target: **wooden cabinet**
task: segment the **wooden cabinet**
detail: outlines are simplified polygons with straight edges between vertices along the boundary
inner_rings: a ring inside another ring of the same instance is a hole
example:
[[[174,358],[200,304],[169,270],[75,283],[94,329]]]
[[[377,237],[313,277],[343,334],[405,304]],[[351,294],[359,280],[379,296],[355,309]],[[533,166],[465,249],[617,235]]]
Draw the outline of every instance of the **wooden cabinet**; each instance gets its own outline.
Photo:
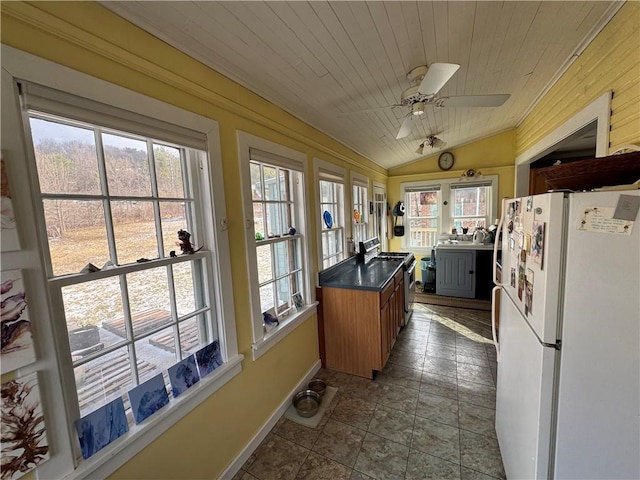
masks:
[[[476,259],[475,252],[470,250],[453,250],[439,249],[437,253],[436,288],[436,295],[442,295],[469,298],[475,298],[476,273],[475,275]]]
[[[384,368],[401,327],[404,313],[404,281],[403,272],[401,271],[387,282],[381,292],[377,291],[327,287],[322,287],[322,336],[324,343],[324,360],[327,368],[373,379],[373,371]]]

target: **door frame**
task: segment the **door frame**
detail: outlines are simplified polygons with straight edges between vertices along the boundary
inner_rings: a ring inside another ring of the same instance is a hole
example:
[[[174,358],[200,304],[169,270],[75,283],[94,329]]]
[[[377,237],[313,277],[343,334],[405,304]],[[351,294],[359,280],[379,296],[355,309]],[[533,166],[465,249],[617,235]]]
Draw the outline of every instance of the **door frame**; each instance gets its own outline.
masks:
[[[607,91],[557,128],[542,138],[532,146],[516,157],[514,197],[528,196],[529,192],[529,182],[530,164],[555,150],[556,145],[593,121],[597,121],[596,146],[596,157],[603,157],[609,154],[609,134],[612,91]]]

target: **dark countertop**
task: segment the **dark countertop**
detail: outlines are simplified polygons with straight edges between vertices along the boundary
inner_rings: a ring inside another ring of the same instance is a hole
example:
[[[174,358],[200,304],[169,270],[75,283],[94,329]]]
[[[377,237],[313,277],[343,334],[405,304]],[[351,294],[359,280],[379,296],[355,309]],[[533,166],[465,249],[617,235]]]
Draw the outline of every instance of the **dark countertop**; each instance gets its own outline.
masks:
[[[319,273],[319,283],[321,287],[356,289],[376,291],[382,291],[383,288],[402,267],[402,260],[373,260],[366,265],[362,263],[357,263],[357,257],[353,256]]]

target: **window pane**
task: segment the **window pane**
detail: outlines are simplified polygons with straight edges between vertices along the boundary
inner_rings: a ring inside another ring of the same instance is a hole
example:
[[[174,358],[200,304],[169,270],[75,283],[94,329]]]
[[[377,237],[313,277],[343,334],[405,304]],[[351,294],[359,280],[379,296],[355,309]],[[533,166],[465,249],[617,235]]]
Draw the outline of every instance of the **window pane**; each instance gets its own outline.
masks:
[[[279,243],[272,244],[273,248],[274,261],[275,265],[275,277],[279,277],[286,274],[290,272],[291,268],[291,263],[290,254],[289,250],[293,242],[288,241],[278,242]]]
[[[204,345],[208,343],[204,328],[200,326],[204,320],[204,315],[200,315],[184,321],[179,324],[180,340],[182,352],[182,357],[184,358],[198,350]]]
[[[280,186],[279,185],[280,195],[280,200],[285,201],[289,199],[290,197],[289,173],[287,170],[279,169],[278,172],[279,176],[279,180]]]
[[[261,311],[264,312],[271,308],[275,306],[274,295],[274,285],[271,283],[264,286],[260,287]]]
[[[118,264],[135,263],[138,258],[154,259],[159,257],[157,244],[156,227],[154,218],[153,203],[149,201],[113,201],[111,205]]]
[[[158,373],[165,370],[177,361],[174,344],[175,335],[173,325],[171,327],[164,329],[150,337],[139,340],[135,342],[136,357],[138,369],[139,383],[142,383]]]
[[[280,204],[266,204],[266,221],[268,236],[270,238],[277,236],[282,235],[283,231]]]
[[[280,313],[285,310],[289,307],[292,293],[291,290],[291,281],[289,277],[276,281],[276,286],[278,302],[277,307],[278,305],[277,312]]]
[[[103,133],[102,137],[109,190],[109,195],[130,196],[151,196],[151,186],[146,142],[118,135]]]
[[[409,223],[410,225],[410,245],[414,247],[429,247],[437,244],[438,218],[424,218],[422,219],[411,219]]]
[[[40,187],[42,193],[100,194],[101,192],[94,134],[93,130],[63,124],[36,118],[30,118],[30,124],[33,137],[35,155]]]
[[[428,191],[426,192],[413,192],[407,193],[407,208],[406,215],[412,217],[436,217],[438,214],[438,191]]]
[[[342,230],[333,230],[326,232],[327,238],[326,250],[323,243],[323,250],[327,256],[329,255],[333,255],[343,250],[342,243]]]
[[[84,356],[96,352],[126,340],[126,331],[124,327],[124,318],[119,277],[112,277],[74,285],[62,287],[62,294],[70,347],[73,356]]]
[[[264,200],[278,200],[278,185],[276,179],[276,168],[267,166],[263,166],[264,184]]]
[[[104,218],[103,205],[101,201],[48,200],[44,199],[43,204],[47,234],[54,276],[80,272],[90,262],[100,269],[109,259],[109,253]]]
[[[263,199],[262,185],[261,176],[261,168],[259,164],[252,163],[250,164],[251,184],[252,198],[255,202]]]
[[[180,202],[160,202],[159,206],[160,210],[163,248],[163,256],[168,257],[171,251],[175,251],[178,256],[181,252],[179,245],[177,245],[178,239],[177,232],[182,229],[189,231],[187,216],[187,209],[190,203]],[[198,246],[194,248],[200,248]]]
[[[254,226],[254,234],[260,234],[263,238],[267,238],[268,233],[264,226],[265,224],[265,220],[264,216],[265,208],[264,204],[257,202],[253,204]]]
[[[333,184],[329,182],[320,180],[319,185],[320,183],[320,203],[329,203],[333,201],[332,188],[331,188]]]
[[[82,416],[109,402],[128,390],[133,386],[133,378],[130,363],[130,358],[127,348],[123,347],[79,366],[75,366],[74,373],[81,415]],[[139,367],[139,371],[145,371],[150,365],[143,364]]]
[[[177,310],[178,316],[184,316],[194,311],[198,308],[196,302],[196,291],[194,287],[192,264],[191,262],[187,262],[172,265],[173,276]],[[203,279],[199,279],[200,284]]]
[[[165,266],[153,269],[126,274],[127,284],[134,336],[139,336],[150,330],[158,327],[171,321],[171,311],[169,299],[168,281]]]
[[[274,278],[273,276],[272,263],[271,249],[271,245],[259,245],[256,250],[257,255],[258,271],[258,282],[261,284]]]
[[[155,164],[158,194],[161,197],[165,197],[180,198],[185,196],[184,191],[182,172],[182,168],[180,158],[180,150],[176,148],[167,146],[154,144],[153,149]]]
[[[453,208],[454,216],[485,216],[487,212],[487,198],[490,187],[471,187],[469,188],[457,188],[453,190]]]
[[[282,222],[280,234],[285,236],[288,232],[290,227],[294,227],[292,219],[290,205],[288,204],[280,204],[280,217]]]

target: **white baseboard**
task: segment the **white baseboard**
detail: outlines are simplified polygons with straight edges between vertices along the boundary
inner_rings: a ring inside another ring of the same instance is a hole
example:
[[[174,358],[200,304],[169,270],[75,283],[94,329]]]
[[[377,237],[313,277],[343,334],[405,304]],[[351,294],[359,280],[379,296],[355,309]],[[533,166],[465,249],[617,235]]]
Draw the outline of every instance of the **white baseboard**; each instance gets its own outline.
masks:
[[[314,378],[317,372],[320,370],[321,364],[319,359],[288,395],[268,419],[263,426],[254,436],[251,440],[225,470],[218,479],[223,480],[230,480],[241,468],[251,455],[264,439],[288,408],[292,398],[297,392],[306,387],[310,380]]]

